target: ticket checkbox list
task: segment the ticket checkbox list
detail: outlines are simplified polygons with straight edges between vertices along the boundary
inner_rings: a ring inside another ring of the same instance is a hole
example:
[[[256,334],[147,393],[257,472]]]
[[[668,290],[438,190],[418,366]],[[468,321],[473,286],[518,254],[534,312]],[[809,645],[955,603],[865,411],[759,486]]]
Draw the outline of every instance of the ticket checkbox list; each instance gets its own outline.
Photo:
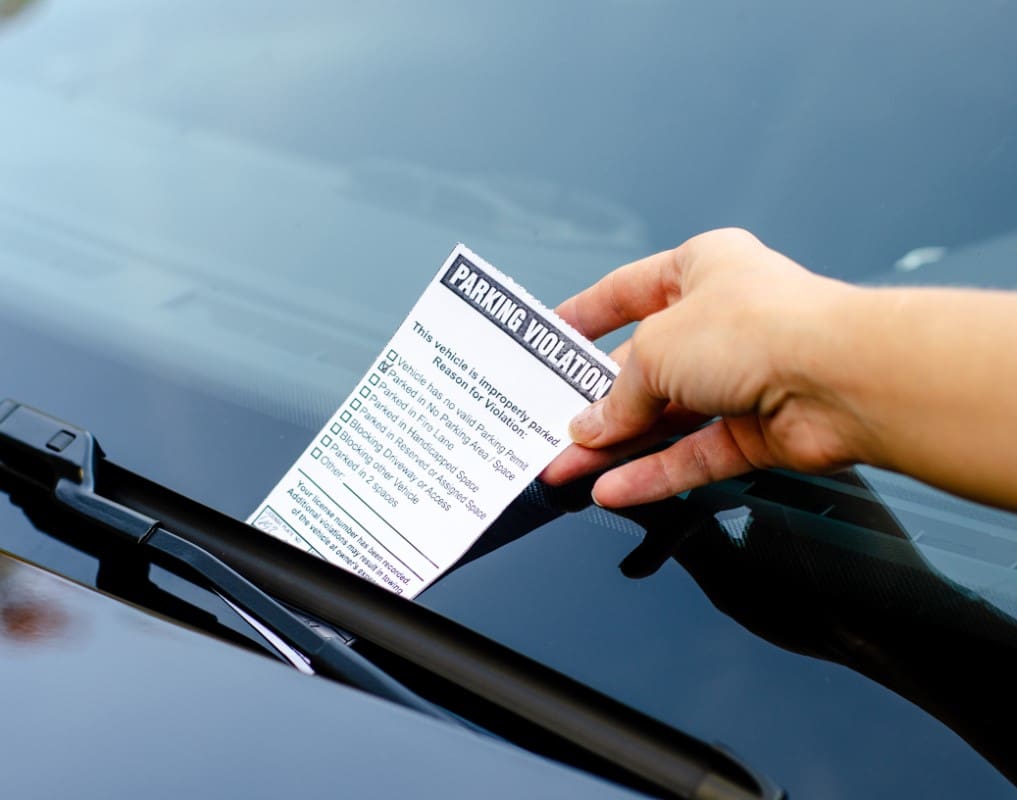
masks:
[[[402,595],[413,597],[450,567],[554,456],[567,447],[566,424],[573,415],[609,388],[617,366],[507,278],[461,245],[450,256],[368,372],[312,442],[310,452],[295,463],[252,516],[253,521],[271,506],[287,524],[272,526],[271,533],[304,542],[320,556]]]

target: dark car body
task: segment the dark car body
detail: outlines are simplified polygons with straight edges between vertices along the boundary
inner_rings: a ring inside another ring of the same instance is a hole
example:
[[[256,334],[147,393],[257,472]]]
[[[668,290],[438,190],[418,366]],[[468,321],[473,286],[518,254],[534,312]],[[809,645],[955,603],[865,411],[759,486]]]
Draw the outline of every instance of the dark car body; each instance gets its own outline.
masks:
[[[1014,286],[1017,269],[1017,118],[1013,4],[891,3],[831,7],[804,3],[636,3],[397,6],[315,3],[30,3],[0,27],[0,392],[91,430],[115,462],[238,519],[246,518],[353,384],[458,238],[551,303],[580,289],[614,266],[716,225],[741,224],[818,271],[853,280]],[[834,477],[756,474],[621,515],[590,506],[587,486],[527,489],[457,567],[415,601],[686,732],[727,747],[799,798],[1011,797],[1016,769],[1008,732],[1017,641],[1017,526],[1012,515],[952,499],[899,477],[865,469]],[[499,742],[438,723],[322,679],[308,678],[216,637],[254,635],[215,595],[156,569],[147,596],[108,579],[112,564],[41,529],[20,506],[0,498],[5,729],[0,745],[6,796],[225,795],[623,796],[626,790]],[[205,610],[207,625],[181,613],[173,597]],[[69,585],[25,561],[102,593]]]

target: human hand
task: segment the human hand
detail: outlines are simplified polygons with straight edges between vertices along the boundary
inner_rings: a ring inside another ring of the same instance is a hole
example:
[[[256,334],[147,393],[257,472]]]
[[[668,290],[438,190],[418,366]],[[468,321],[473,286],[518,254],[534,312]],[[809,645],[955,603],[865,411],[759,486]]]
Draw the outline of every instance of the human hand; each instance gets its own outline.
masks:
[[[540,476],[548,483],[559,484],[607,466],[669,436],[695,428],[715,416],[719,419],[690,433],[671,446],[608,471],[593,485],[594,502],[607,507],[620,507],[653,501],[755,468],[781,467],[810,472],[827,471],[853,463],[863,457],[864,422],[827,378],[830,366],[822,363],[823,343],[840,334],[834,320],[846,297],[861,290],[811,273],[743,231],[731,229],[701,234],[675,249],[624,266],[560,305],[557,313],[591,340],[633,321],[640,321],[632,337],[614,353],[623,368],[609,394],[574,418],[569,432],[576,444],[556,459]]]

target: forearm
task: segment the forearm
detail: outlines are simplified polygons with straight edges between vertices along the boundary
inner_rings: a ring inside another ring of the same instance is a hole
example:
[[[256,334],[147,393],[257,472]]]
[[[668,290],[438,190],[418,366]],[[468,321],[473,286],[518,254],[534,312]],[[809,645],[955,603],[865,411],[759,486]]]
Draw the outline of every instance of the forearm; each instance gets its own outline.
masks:
[[[814,387],[825,386],[837,398],[857,459],[906,473],[950,491],[993,504],[1017,508],[1017,294],[941,289],[853,289],[845,289],[826,327],[827,334],[817,336],[806,351],[804,372]]]

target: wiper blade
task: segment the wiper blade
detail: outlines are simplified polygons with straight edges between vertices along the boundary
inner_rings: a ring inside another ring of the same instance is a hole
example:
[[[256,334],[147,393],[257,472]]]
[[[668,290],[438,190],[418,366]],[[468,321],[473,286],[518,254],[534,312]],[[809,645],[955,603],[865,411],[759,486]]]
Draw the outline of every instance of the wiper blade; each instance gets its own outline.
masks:
[[[567,761],[655,795],[711,800],[778,800],[784,796],[779,788],[723,751],[630,708],[469,629],[140,476],[107,461],[90,432],[8,399],[0,403],[0,471],[43,491],[48,497],[128,542],[150,548],[161,559],[188,570],[316,661],[327,672],[363,689],[433,715],[445,714],[351,650],[349,660],[336,655],[337,647],[326,647],[286,606],[299,608],[368,642],[371,650],[405,663],[435,682],[451,684],[547,743]]]
[[[162,527],[155,519],[98,495],[95,490],[95,466],[103,457],[92,435],[59,423],[59,430],[52,429],[54,420],[34,410],[5,401],[0,404],[0,465],[15,469],[38,486],[48,487],[51,476],[57,479],[52,491],[58,501],[148,552],[149,560],[210,587],[244,616],[253,619],[306,659],[306,666],[313,671],[375,695],[445,720],[453,719],[447,712],[418,696],[355,651],[338,644],[305,623],[290,610],[206,550]],[[44,442],[45,452],[34,453],[32,445]]]

